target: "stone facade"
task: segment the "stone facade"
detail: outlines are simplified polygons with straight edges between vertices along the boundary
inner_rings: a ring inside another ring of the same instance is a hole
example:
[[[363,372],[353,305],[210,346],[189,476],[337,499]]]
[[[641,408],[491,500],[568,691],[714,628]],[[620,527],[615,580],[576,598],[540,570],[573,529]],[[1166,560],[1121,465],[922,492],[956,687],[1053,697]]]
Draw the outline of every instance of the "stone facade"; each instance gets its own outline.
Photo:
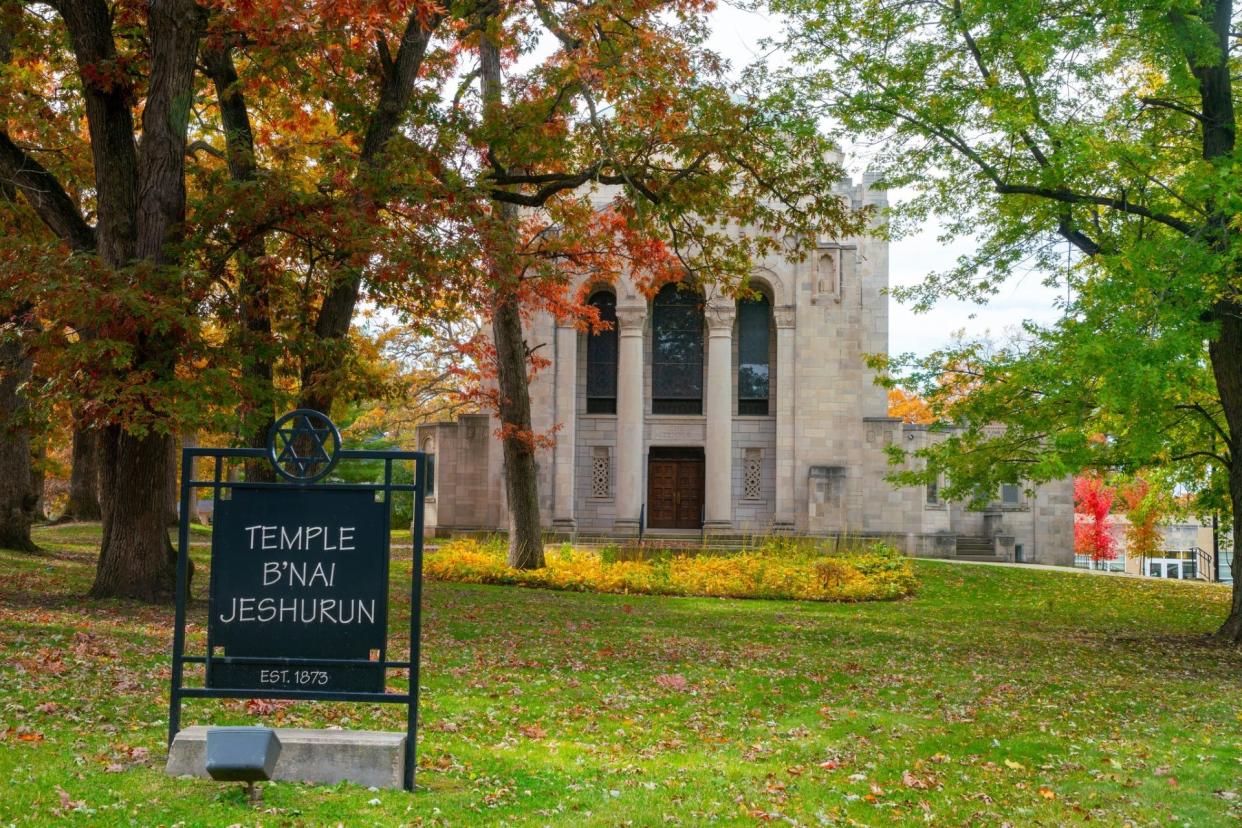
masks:
[[[1072,488],[1068,480],[1001,497],[982,513],[939,502],[922,488],[895,488],[884,479],[889,470],[884,447],[898,442],[912,449],[937,435],[888,417],[886,394],[865,364],[864,355],[885,352],[888,339],[888,245],[883,239],[819,239],[814,255],[798,263],[776,257],[757,263],[751,280],[770,308],[767,414],[739,410],[738,304],[708,287],[703,297],[701,414],[653,412],[653,303],[626,281],[606,288],[616,297],[616,413],[587,413],[588,334],[541,314],[527,324],[527,342],[552,361],[531,383],[532,423],[539,433],[555,433],[555,446],[539,455],[539,489],[545,525],[564,534],[628,534],[661,531],[650,516],[671,489],[657,488],[647,472],[666,454],[699,469],[686,479],[702,481],[702,492],[673,492],[684,512],[684,497],[701,497],[701,517],[694,529],[707,533],[795,532],[816,535],[885,536],[915,554],[949,557],[957,553],[963,536],[1001,558],[1070,565],[1073,559]],[[428,502],[427,531],[506,528],[501,453],[485,414],[419,427],[419,447],[437,455],[436,491]],[[842,183],[838,193],[858,205],[885,206],[885,193],[861,184]]]

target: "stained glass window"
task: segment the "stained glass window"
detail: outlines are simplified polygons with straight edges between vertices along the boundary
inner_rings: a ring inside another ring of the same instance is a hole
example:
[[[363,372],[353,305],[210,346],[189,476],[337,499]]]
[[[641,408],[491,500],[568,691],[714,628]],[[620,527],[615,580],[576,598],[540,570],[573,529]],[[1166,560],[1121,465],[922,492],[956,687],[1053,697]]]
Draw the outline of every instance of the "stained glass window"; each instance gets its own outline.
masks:
[[[615,295],[606,291],[600,291],[590,297],[589,303],[597,309],[600,320],[612,324],[609,329],[588,334],[587,345],[587,413],[600,414],[616,414],[618,344],[616,306]]]
[[[653,303],[652,412],[658,414],[702,414],[704,316],[701,296],[689,290],[680,289],[674,283],[661,288]]]
[[[738,415],[766,416],[769,411],[770,337],[770,307],[767,297],[760,296],[756,299],[746,299],[738,303],[739,366],[738,385]]]

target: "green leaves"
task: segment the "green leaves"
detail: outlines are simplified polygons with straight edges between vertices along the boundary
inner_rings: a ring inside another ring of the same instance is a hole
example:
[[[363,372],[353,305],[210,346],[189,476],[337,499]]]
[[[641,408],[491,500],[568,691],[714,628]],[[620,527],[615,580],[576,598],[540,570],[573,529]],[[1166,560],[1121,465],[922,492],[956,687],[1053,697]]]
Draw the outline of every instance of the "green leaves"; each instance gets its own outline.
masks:
[[[957,342],[923,359],[903,358],[882,366],[926,397],[936,414],[959,429],[919,451],[895,477],[904,482],[926,481],[947,469],[950,497],[980,497],[1006,481],[1052,479],[1086,467],[1131,471],[1144,466],[1167,467],[1175,480],[1197,491],[1213,485],[1212,464],[1232,461],[1223,443],[1228,430],[1205,346],[1218,336],[1213,304],[1239,296],[1237,235],[1223,236],[1212,227],[1232,223],[1240,208],[1236,149],[1208,142],[1200,122],[1233,114],[1205,92],[1205,72],[1222,67],[1222,30],[1211,3],[1161,2],[1139,6],[1117,0],[1065,3],[1042,0],[964,0],[941,4],[859,4],[842,0],[775,0],[774,9],[790,17],[783,41],[797,62],[784,83],[800,90],[847,132],[882,141],[876,164],[889,185],[911,187],[915,197],[894,211],[897,232],[938,215],[952,237],[975,236],[979,246],[953,268],[894,294],[928,313],[942,297],[985,302],[1005,281],[1034,273],[1069,295],[1061,321],[1044,329],[1030,324],[1005,342]],[[1067,242],[1078,251],[1072,268],[1064,262]]]

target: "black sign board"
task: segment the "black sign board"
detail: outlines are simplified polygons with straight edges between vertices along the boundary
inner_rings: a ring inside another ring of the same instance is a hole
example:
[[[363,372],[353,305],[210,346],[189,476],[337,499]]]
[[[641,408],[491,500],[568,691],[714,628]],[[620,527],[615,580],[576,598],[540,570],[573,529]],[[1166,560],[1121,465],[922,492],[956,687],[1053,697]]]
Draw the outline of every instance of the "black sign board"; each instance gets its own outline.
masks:
[[[423,518],[427,457],[420,452],[342,451],[336,427],[318,411],[298,410],[280,419],[273,428],[267,449],[183,449],[176,627],[174,633],[169,728],[170,744],[180,725],[181,701],[186,698],[273,698],[404,703],[408,705],[405,786],[413,790],[417,714]],[[388,658],[391,494],[401,490],[414,493],[410,596],[409,661],[395,661]],[[211,489],[214,502],[205,653],[186,655],[186,616],[190,502],[199,488]],[[383,460],[382,483],[319,483],[342,460]],[[267,457],[285,483],[230,481],[221,474],[226,462]],[[393,462],[414,462],[414,484],[393,483]],[[215,459],[213,480],[194,480],[194,459],[202,457]],[[203,665],[202,686],[185,686],[185,665]],[[388,687],[393,670],[407,672],[409,689]]]
[[[384,692],[384,671],[377,658],[387,647],[387,503],[377,503],[372,492],[315,488],[261,490],[238,488],[216,505],[212,538],[212,560],[208,634],[214,654],[222,649],[225,656],[270,657],[270,662],[216,663],[213,657],[206,679],[207,687],[266,689],[322,689]],[[293,669],[283,665],[284,658],[369,660],[373,653],[378,660],[368,665]]]

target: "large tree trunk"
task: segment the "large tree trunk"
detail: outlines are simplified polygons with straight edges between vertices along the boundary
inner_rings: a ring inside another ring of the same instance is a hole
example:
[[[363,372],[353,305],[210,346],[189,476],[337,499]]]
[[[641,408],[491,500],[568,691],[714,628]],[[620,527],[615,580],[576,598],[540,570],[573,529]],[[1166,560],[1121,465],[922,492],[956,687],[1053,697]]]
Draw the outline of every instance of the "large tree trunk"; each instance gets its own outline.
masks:
[[[91,597],[125,597],[150,602],[170,601],[175,594],[175,556],[166,528],[168,457],[174,440],[169,436],[152,432],[143,437],[136,437],[117,426],[110,426],[99,433],[99,464],[103,502],[103,543],[95,580],[90,592]]]
[[[33,360],[18,337],[8,336],[0,340],[0,548],[29,552],[38,551],[31,537],[35,500],[32,488],[31,462],[32,458],[29,422],[29,404],[23,395],[21,386],[29,380],[32,372]]]
[[[530,409],[527,350],[521,327],[520,284],[515,258],[518,215],[517,206],[495,201],[493,219],[497,226],[491,236],[490,279],[494,287],[492,329],[495,349],[498,390],[498,414],[500,419],[509,517],[509,566],[521,569],[536,569],[545,566],[539,510],[534,438]],[[495,129],[502,101],[502,73],[499,47],[488,35],[480,38],[480,79],[485,125]],[[484,29],[488,16],[497,13],[494,6],[484,13]]]
[[[534,438],[531,419],[525,342],[522,333],[517,296],[496,293],[492,327],[497,357],[498,408],[504,457],[505,479],[509,516],[509,566],[521,569],[536,569],[545,566],[538,498]]]
[[[1230,466],[1228,470],[1233,517],[1234,558],[1232,563],[1233,583],[1230,614],[1216,634],[1226,640],[1242,643],[1242,557],[1238,553],[1239,541],[1242,537],[1242,456],[1238,456],[1242,448],[1242,303],[1222,302],[1216,306],[1216,315],[1220,322],[1220,336],[1208,345],[1215,378],[1230,437]]]
[[[100,520],[102,516],[98,491],[97,452],[97,432],[93,429],[78,428],[74,430],[72,445],[72,464],[68,500],[61,520],[94,521]]]
[[[1236,120],[1234,111],[1232,78],[1229,56],[1233,17],[1232,0],[1210,0],[1201,6],[1204,21],[1214,33],[1217,52],[1211,61],[1204,61],[1202,51],[1197,44],[1187,52],[1189,66],[1198,83],[1202,116],[1200,123],[1203,160],[1220,165],[1232,158],[1236,143]],[[1242,306],[1235,280],[1232,295],[1227,295],[1212,308],[1220,327],[1219,337],[1208,345],[1219,397],[1230,437],[1228,472],[1235,527],[1234,536],[1235,548],[1239,538],[1239,522],[1242,518],[1242,421]],[[1216,252],[1223,257],[1230,255],[1230,228],[1236,224],[1236,217],[1214,199],[1208,199],[1207,238]],[[1230,613],[1217,635],[1232,641],[1242,642],[1242,584],[1235,550],[1233,591]]]
[[[140,260],[161,271],[178,267],[176,246],[184,232],[185,206],[184,155],[197,54],[204,13],[192,0],[167,0],[148,4],[147,33],[151,63],[142,118],[142,141],[135,145],[130,90],[120,85],[103,88],[88,83],[84,91],[99,196],[99,251],[106,264],[120,269]],[[154,416],[142,436],[114,423],[100,433],[98,449],[103,535],[96,577],[90,593],[94,597],[128,597],[156,603],[173,599],[175,558],[167,533],[169,466],[172,438],[160,432]],[[62,10],[80,67],[116,57],[110,8],[98,0],[62,3]],[[178,343],[167,333],[143,333],[134,347],[134,368],[149,371],[156,381],[174,376]]]

